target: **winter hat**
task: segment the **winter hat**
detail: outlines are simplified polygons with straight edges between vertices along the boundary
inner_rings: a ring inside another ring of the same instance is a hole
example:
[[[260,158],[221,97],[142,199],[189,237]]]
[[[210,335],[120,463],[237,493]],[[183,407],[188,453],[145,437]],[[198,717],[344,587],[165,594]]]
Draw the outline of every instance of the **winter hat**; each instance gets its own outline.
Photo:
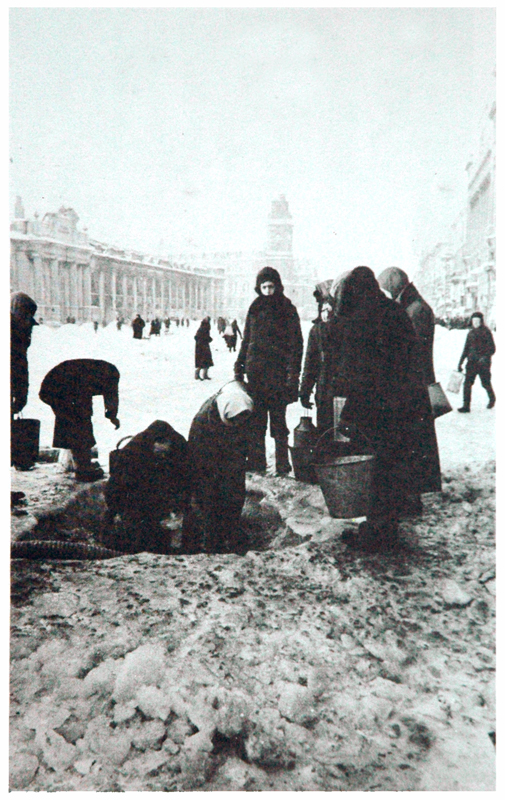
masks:
[[[224,385],[216,397],[217,410],[222,421],[225,424],[238,415],[244,412],[252,413],[254,407],[252,399],[245,389],[241,382],[235,380]]]
[[[365,266],[359,266],[352,270],[348,276],[344,278],[341,284],[341,289],[340,302],[338,312],[346,315],[352,313],[365,301],[369,298],[376,297],[380,292],[379,286],[372,270]]]
[[[10,311],[13,316],[26,319],[33,317],[37,310],[37,305],[33,299],[26,294],[21,292],[18,292],[11,294],[11,300]],[[32,319],[32,325],[39,325],[36,321]]]
[[[477,311],[473,313],[472,314],[470,318],[470,323],[473,318],[478,318],[480,319],[482,324],[484,323],[484,317],[482,313],[482,312]]]
[[[397,267],[390,267],[381,272],[377,279],[377,281],[381,289],[386,290],[395,301],[410,282],[408,276],[404,271]]]
[[[267,266],[262,269],[258,272],[256,279],[255,291],[259,296],[261,293],[260,285],[266,282],[272,282],[275,286],[275,294],[283,293],[284,289],[279,273],[274,268]]]

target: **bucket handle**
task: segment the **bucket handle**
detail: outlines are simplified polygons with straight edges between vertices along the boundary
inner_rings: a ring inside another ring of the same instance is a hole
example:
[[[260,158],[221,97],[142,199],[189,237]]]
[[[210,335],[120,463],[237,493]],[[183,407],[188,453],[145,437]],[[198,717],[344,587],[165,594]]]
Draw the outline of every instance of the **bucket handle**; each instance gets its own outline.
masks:
[[[127,435],[119,440],[116,446],[116,450],[118,450],[120,449],[120,445],[125,441],[133,438],[133,435]]]
[[[337,429],[333,426],[326,430],[319,438],[314,448],[314,454],[313,463],[319,454],[319,448],[321,444],[323,439],[330,433],[334,433]],[[375,449],[372,444],[368,436],[356,426],[354,425],[355,430],[364,438],[373,454],[375,454]],[[344,428],[349,427],[344,423],[339,423],[338,428]]]

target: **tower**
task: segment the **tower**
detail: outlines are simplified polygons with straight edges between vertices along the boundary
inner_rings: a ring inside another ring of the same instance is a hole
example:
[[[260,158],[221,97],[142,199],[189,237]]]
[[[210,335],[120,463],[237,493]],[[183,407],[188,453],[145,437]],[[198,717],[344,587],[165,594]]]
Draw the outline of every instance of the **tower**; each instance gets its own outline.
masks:
[[[281,194],[278,199],[272,201],[272,209],[268,217],[268,238],[265,256],[268,264],[278,270],[283,280],[289,281],[293,280],[293,229],[292,216],[289,210],[289,206],[285,196]]]

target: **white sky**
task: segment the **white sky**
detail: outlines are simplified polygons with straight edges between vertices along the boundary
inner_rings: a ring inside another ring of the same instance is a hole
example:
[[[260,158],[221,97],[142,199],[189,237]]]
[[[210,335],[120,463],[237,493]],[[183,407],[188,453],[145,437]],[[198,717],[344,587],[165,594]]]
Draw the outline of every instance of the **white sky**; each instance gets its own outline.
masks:
[[[62,205],[73,207],[93,238],[154,253],[163,239],[165,252],[263,249],[271,200],[284,192],[293,215],[295,255],[311,257],[323,278],[361,263],[378,270],[393,263],[413,272],[423,249],[437,243],[464,204],[465,166],[475,145],[483,108],[494,88],[495,44],[495,10],[490,8],[17,8],[10,10],[10,215],[17,194],[22,196],[26,213],[55,211]]]

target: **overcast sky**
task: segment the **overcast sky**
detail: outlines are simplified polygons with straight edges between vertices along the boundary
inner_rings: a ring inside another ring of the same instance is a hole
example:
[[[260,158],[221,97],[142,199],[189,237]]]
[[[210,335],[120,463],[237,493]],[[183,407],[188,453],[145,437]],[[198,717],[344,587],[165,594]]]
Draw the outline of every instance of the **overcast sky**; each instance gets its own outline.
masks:
[[[437,243],[464,203],[465,167],[475,143],[484,106],[493,90],[495,58],[494,8],[245,9],[237,8],[17,8],[10,11],[11,113],[11,216],[16,195],[21,195],[27,215],[57,210],[61,205],[73,207],[93,238],[154,253],[163,239],[165,252],[263,249],[266,237],[266,219],[273,198],[285,193],[293,216],[295,255],[312,258],[322,276],[364,263],[377,270],[394,263],[414,272],[422,250]]]

